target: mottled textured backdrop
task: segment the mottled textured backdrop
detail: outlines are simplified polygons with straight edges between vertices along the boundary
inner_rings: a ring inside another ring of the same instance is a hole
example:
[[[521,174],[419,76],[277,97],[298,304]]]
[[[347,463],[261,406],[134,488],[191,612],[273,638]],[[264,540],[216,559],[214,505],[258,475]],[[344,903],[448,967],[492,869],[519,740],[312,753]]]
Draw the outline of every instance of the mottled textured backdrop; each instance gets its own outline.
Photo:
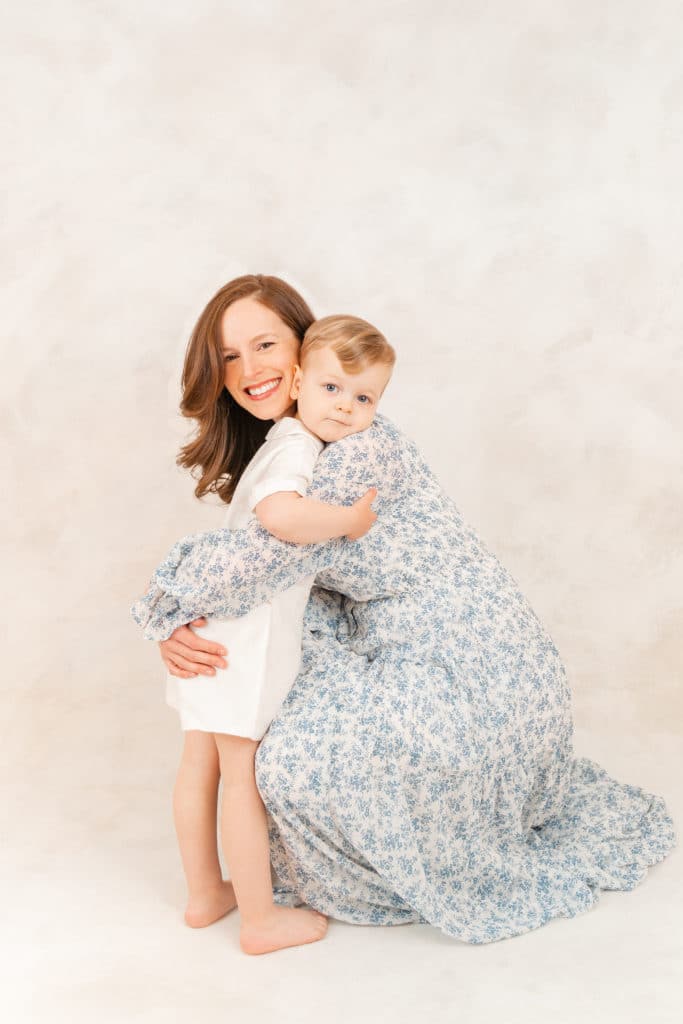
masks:
[[[179,535],[218,523],[219,510],[195,502],[189,476],[173,460],[187,427],[177,413],[179,375],[187,334],[206,299],[229,277],[249,270],[282,274],[303,290],[318,313],[351,312],[376,321],[398,350],[398,367],[383,409],[419,443],[463,512],[514,574],[554,638],[568,666],[579,721],[664,731],[680,727],[682,528],[682,128],[681,14],[678,2],[446,2],[248,2],[96,3],[59,1],[35,8],[5,5],[2,30],[3,176],[8,190],[2,222],[3,440],[5,642],[5,758],[39,750],[62,782],[82,777],[84,756],[94,785],[103,775],[157,784],[160,763],[170,775],[177,724],[164,707],[158,653],[140,639],[127,613],[156,561]]]

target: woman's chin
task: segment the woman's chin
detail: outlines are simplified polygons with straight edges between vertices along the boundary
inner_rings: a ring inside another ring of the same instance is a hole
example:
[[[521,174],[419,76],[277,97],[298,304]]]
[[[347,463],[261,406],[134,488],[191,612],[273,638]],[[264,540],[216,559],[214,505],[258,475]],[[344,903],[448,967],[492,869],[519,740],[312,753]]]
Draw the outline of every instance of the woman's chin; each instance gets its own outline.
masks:
[[[253,399],[248,396],[240,397],[238,404],[258,420],[277,420],[287,415],[293,415],[297,405],[290,400],[285,403],[282,395],[277,393],[278,388],[274,394],[265,399]]]

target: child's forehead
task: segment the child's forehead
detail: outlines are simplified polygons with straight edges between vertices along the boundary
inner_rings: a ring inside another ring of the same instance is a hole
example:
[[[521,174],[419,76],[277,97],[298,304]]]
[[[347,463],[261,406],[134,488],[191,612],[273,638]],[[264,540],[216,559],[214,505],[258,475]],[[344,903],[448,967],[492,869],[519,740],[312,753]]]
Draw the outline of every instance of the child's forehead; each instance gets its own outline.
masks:
[[[334,370],[340,373],[348,373],[344,369],[336,353],[331,346],[324,346],[308,350],[302,357],[302,369],[311,368],[330,370]]]
[[[302,370],[311,369],[319,370],[323,372],[332,373],[350,380],[358,380],[367,375],[375,375],[380,369],[383,371],[390,368],[376,362],[368,363],[356,370],[352,370],[342,364],[333,348],[329,345],[307,351],[304,355],[301,362]]]

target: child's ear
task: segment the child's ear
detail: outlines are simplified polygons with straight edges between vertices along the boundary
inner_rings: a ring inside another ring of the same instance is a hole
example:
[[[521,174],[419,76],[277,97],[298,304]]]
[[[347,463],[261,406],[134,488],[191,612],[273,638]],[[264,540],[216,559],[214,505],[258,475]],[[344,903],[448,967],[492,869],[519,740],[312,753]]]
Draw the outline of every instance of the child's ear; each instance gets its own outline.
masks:
[[[297,365],[294,366],[294,374],[290,391],[290,397],[296,400],[299,396],[301,383],[301,368]]]

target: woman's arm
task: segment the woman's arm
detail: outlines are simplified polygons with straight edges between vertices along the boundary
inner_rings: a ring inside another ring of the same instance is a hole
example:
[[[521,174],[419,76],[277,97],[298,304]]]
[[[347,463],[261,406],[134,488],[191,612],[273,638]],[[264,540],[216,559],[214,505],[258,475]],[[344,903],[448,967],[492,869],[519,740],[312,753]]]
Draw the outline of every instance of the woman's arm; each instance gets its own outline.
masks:
[[[272,595],[283,591],[302,579],[332,564],[347,540],[336,540],[317,545],[300,546],[278,541],[254,520],[243,530],[219,530],[187,537],[175,545],[153,575],[147,594],[133,606],[132,613],[147,639],[166,640],[176,628],[204,615],[235,617],[246,614],[250,609],[268,601]]]
[[[133,608],[133,615],[148,639],[165,640],[178,628],[202,615],[240,616],[308,576],[334,568],[337,589],[346,582],[352,595],[361,583],[365,601],[374,587],[376,574],[382,569],[385,544],[375,530],[360,545],[341,539],[303,546],[278,541],[254,520],[244,530],[220,530],[188,537],[176,544],[154,574],[149,591]],[[317,461],[310,496],[332,504],[351,504],[370,482],[380,487],[380,522],[388,537],[402,528],[402,514],[390,515],[391,509],[404,500],[424,462],[415,448],[380,414],[369,429],[328,446]],[[365,544],[371,544],[374,559],[368,564]]]
[[[370,506],[377,493],[373,487],[360,499],[351,506],[336,506],[303,497],[293,492],[282,492],[263,499],[256,507],[254,512],[261,525],[280,540],[301,544],[309,544],[345,536],[352,540],[358,539],[368,531],[377,518]],[[161,657],[169,673],[180,678],[196,678],[199,674],[213,676],[217,667],[226,668],[227,663],[224,656],[228,653],[224,647],[196,634],[190,627],[206,625],[206,619],[200,617],[187,625],[177,627],[168,639],[159,641]]]
[[[350,506],[334,505],[303,496],[295,492],[277,492],[261,500],[254,508],[254,514],[263,527],[271,534],[280,540],[303,545],[312,544],[343,537],[353,540],[359,539],[371,528],[377,517],[370,506],[378,494],[375,488],[370,488],[364,495]]]

